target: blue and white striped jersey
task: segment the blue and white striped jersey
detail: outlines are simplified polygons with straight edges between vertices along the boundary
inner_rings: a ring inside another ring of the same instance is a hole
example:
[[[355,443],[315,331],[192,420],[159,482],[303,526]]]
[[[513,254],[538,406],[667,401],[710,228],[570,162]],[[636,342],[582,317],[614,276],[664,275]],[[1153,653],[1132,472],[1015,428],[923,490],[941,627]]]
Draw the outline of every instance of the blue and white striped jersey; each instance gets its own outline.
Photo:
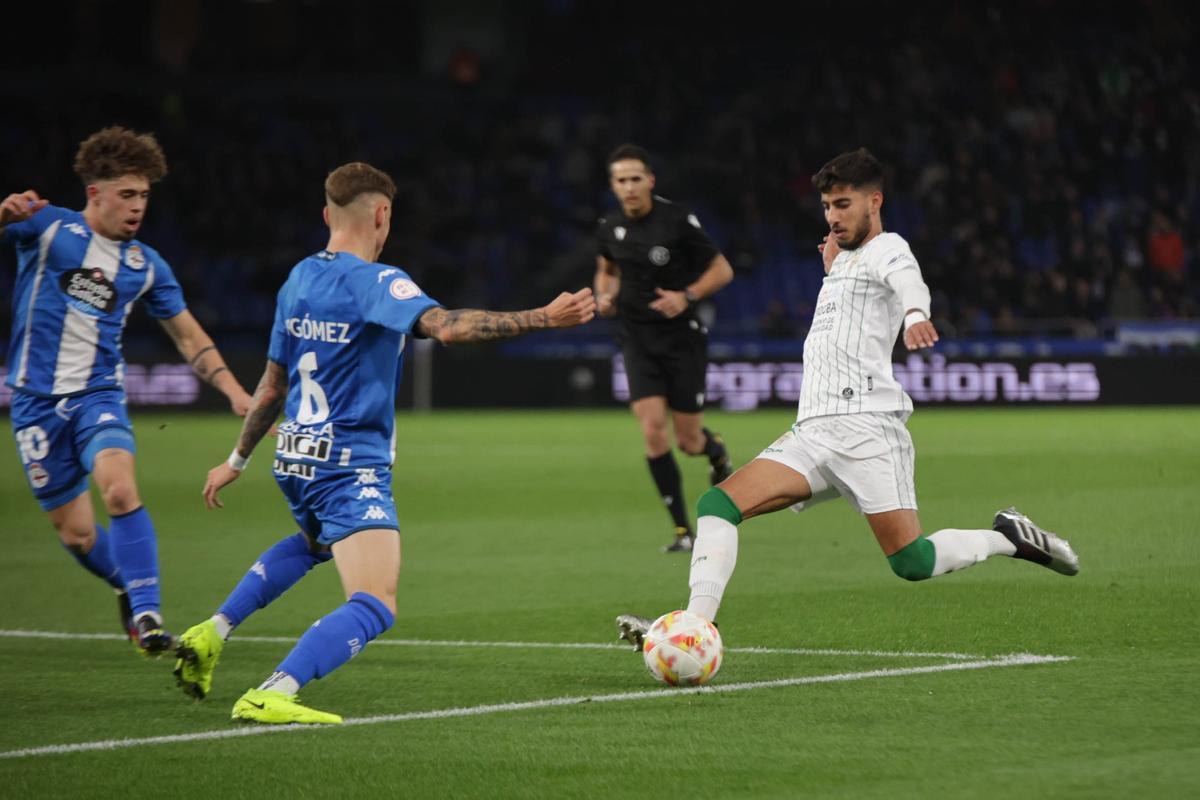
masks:
[[[96,234],[78,212],[49,205],[25,221],[5,227],[4,240],[14,242],[19,266],[13,294],[13,326],[8,362],[10,387],[41,396],[63,396],[122,386],[124,365],[120,337],[135,300],[142,299],[150,316],[162,319],[173,317],[186,309],[181,289],[166,261],[154,250],[136,240],[121,243]]]
[[[393,437],[396,389],[406,337],[424,312],[440,304],[425,295],[406,273],[394,267],[364,261],[350,253],[322,251],[297,263],[279,292],[268,357],[287,370],[289,390],[285,408],[286,421],[279,426],[275,465],[276,475],[313,479],[318,468],[386,468],[394,459]]]

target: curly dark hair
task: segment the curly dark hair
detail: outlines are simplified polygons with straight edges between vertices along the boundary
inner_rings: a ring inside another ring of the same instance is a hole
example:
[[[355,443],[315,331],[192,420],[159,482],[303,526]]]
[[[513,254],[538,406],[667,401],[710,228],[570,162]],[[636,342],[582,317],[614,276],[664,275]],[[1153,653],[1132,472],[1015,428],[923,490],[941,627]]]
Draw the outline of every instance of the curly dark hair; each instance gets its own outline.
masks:
[[[883,189],[883,169],[881,164],[867,148],[861,147],[856,150],[840,154],[824,165],[812,178],[812,184],[820,193],[828,193],[836,186],[847,186],[857,189]]]
[[[327,177],[324,188],[327,197],[332,203],[343,207],[354,201],[360,195],[366,193],[379,193],[392,200],[396,192],[396,187],[391,177],[385,172],[363,162],[350,162],[335,169]]]
[[[142,176],[151,183],[159,182],[168,172],[165,156],[153,133],[140,134],[124,127],[112,126],[101,130],[91,135],[81,143],[75,157],[74,170],[86,185],[102,180],[110,180],[129,175]]]

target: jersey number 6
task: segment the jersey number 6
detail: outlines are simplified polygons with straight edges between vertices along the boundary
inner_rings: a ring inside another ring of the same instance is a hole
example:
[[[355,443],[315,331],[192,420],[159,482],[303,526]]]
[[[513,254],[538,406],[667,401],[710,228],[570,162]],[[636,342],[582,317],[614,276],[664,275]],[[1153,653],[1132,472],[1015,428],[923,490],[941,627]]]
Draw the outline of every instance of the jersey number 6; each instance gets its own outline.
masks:
[[[301,424],[308,425],[319,423],[325,421],[329,415],[329,406],[325,392],[319,384],[313,377],[318,368],[316,353],[311,351],[302,355],[298,362],[297,367],[301,383],[301,399],[296,421]]]

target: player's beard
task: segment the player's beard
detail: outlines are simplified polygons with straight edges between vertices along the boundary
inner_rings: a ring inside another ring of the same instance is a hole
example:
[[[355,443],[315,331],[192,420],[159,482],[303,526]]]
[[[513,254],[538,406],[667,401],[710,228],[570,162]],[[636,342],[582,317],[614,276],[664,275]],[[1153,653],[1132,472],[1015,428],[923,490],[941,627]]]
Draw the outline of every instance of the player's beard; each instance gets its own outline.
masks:
[[[869,214],[863,217],[861,225],[856,229],[854,237],[847,244],[838,243],[839,249],[850,251],[858,249],[863,243],[869,234],[871,229],[871,222]]]

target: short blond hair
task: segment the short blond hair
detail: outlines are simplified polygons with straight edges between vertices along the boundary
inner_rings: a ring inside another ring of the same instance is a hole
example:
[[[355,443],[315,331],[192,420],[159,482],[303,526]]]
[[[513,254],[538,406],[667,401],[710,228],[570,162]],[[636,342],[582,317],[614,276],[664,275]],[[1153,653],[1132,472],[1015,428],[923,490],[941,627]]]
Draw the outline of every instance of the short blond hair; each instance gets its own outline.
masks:
[[[361,195],[367,193],[378,193],[387,197],[389,201],[393,200],[396,190],[395,184],[388,174],[368,164],[361,162],[352,162],[343,165],[330,172],[324,184],[325,193],[328,201],[340,207],[345,207]]]

